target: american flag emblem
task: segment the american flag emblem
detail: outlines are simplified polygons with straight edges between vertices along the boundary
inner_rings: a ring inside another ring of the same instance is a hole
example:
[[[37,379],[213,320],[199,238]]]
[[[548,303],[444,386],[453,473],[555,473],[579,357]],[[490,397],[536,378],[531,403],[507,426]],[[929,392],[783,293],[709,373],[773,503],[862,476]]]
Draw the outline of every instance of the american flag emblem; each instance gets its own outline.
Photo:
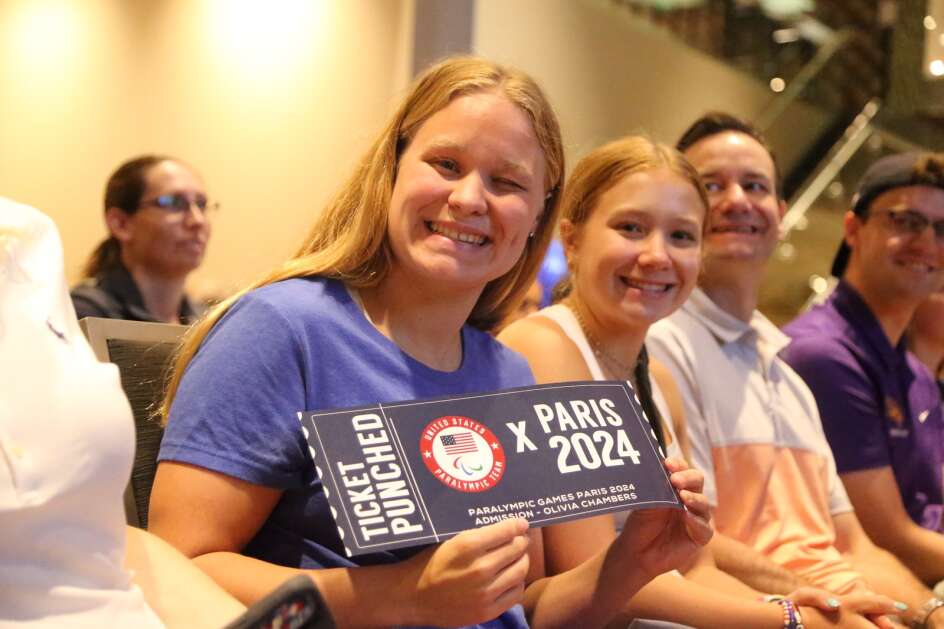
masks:
[[[440,436],[441,442],[447,455],[452,455],[477,452],[477,448],[475,440],[472,434],[467,431],[462,433],[455,433]]]

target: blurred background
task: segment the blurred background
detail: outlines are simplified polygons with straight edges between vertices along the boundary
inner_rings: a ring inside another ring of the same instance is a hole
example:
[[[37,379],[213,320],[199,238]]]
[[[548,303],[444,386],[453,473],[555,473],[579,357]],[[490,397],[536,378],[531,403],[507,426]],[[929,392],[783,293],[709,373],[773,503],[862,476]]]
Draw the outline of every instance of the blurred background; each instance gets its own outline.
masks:
[[[639,131],[671,144],[697,115],[718,108],[752,120],[767,134],[781,162],[789,205],[784,234],[762,297],[761,309],[778,324],[788,319],[816,292],[825,289],[829,265],[840,237],[842,214],[863,168],[883,154],[918,147],[944,151],[944,0],[193,0],[0,0],[0,195],[38,207],[53,217],[63,234],[68,277],[74,281],[86,256],[105,234],[101,202],[106,177],[126,158],[143,153],[167,153],[187,161],[203,174],[209,194],[222,203],[205,263],[191,278],[195,296],[221,296],[264,273],[295,250],[315,214],[340,183],[420,68],[449,53],[473,52],[521,67],[541,82],[561,116],[569,165],[600,142]]]

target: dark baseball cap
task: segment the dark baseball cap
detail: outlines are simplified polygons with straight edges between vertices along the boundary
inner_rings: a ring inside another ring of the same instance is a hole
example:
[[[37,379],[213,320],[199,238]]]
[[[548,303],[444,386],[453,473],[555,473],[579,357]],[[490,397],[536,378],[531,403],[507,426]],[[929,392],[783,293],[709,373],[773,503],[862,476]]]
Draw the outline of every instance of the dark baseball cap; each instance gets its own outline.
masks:
[[[883,157],[872,164],[860,180],[857,191],[852,200],[852,212],[859,217],[865,217],[872,202],[881,194],[891,189],[916,185],[927,185],[944,188],[944,171],[931,176],[923,166],[936,154],[930,153],[909,152]],[[831,274],[836,277],[841,277],[848,263],[851,250],[843,239],[832,263]]]

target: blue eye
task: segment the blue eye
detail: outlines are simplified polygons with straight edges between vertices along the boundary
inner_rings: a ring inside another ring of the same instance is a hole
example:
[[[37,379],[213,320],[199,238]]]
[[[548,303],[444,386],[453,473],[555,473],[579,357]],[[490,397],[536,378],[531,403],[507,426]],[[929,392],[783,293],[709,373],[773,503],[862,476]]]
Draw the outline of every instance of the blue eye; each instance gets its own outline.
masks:
[[[458,164],[455,160],[443,158],[438,158],[430,161],[432,165],[439,170],[451,173],[456,173],[460,170]]]
[[[627,223],[622,223],[616,226],[617,230],[633,236],[644,234],[646,231],[645,227],[641,224],[637,222],[625,222]]]

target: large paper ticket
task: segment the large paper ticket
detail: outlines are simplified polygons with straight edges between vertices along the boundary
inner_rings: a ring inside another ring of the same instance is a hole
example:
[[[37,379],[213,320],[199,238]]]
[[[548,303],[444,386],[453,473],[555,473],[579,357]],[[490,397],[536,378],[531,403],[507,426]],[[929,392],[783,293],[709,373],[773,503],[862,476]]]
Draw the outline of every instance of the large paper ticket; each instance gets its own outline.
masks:
[[[347,553],[352,555],[443,541],[465,530],[513,517],[527,518],[533,526],[541,526],[609,512],[656,507],[682,508],[662,464],[664,456],[631,388],[623,382],[590,382],[534,386],[499,392],[369,406],[340,410],[299,413],[299,418]]]

